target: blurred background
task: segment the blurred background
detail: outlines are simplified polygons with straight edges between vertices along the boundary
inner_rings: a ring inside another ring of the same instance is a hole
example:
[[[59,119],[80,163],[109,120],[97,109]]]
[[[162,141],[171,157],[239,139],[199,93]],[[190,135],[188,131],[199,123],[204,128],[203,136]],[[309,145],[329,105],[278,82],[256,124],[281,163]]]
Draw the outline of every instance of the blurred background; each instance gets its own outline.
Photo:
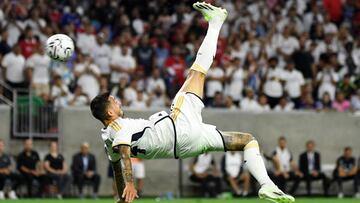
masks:
[[[100,135],[101,125],[92,118],[88,106],[92,98],[100,93],[109,92],[121,100],[127,117],[144,118],[159,110],[168,109],[174,96],[184,81],[189,68],[192,64],[207,29],[207,23],[191,6],[196,1],[152,0],[1,0],[0,8],[0,198],[49,197],[93,197],[113,195],[111,175]],[[360,0],[213,0],[208,2],[228,9],[229,15],[222,28],[214,62],[207,76],[204,99],[206,107],[203,114],[205,122],[217,125],[219,129],[251,132],[260,142],[271,178],[283,189],[296,196],[348,196],[360,198],[359,190],[360,138]],[[135,175],[141,196],[162,197],[166,198],[183,197],[255,196],[258,186],[243,166],[241,153],[213,153],[190,160],[133,160]],[[66,34],[74,40],[76,47],[75,55],[66,63],[51,61],[44,51],[44,45],[48,37],[58,33]]]

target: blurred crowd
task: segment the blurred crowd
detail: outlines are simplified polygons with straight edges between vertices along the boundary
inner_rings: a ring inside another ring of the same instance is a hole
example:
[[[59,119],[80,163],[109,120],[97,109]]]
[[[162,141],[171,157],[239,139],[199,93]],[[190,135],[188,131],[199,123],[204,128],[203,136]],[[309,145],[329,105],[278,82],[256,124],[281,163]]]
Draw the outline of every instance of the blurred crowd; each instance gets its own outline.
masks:
[[[206,32],[207,22],[190,7],[194,1],[187,0],[181,1],[151,0],[145,2],[140,0],[19,0],[15,1],[3,0],[0,4],[0,29],[1,33],[0,52],[1,70],[0,79],[4,81],[11,87],[21,89],[30,89],[46,103],[61,107],[88,105],[90,100],[99,93],[109,91],[121,100],[123,105],[137,108],[160,107],[169,106],[172,99],[184,81],[188,70],[196,57],[196,53]],[[353,0],[211,0],[213,4],[220,5],[228,10],[229,16],[222,29],[213,66],[208,73],[205,91],[205,103],[206,107],[237,109],[259,112],[268,111],[314,110],[325,111],[360,111],[360,1]],[[57,33],[68,34],[76,44],[76,51],[71,60],[66,63],[51,61],[47,56],[43,47],[48,37]],[[9,96],[9,92],[0,89],[0,93]]]

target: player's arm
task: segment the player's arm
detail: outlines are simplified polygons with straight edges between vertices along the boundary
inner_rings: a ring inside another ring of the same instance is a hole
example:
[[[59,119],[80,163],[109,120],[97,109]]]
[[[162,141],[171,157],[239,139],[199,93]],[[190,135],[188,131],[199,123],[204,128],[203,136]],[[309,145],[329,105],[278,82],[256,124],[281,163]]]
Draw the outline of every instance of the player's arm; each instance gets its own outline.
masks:
[[[117,163],[114,170],[114,174],[116,182],[119,197],[126,202],[132,202],[137,196],[137,192],[135,188],[134,181],[132,173],[132,167],[130,157],[131,152],[130,151],[130,146],[126,145],[119,145],[114,147],[114,151],[117,151],[120,155],[120,159],[121,165]],[[113,166],[114,168],[114,163]]]

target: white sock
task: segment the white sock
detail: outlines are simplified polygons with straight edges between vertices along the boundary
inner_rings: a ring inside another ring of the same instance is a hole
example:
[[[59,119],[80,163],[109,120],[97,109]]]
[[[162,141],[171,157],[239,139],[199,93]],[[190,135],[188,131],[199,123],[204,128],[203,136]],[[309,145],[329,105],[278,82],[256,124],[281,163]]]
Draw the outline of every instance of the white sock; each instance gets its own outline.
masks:
[[[212,63],[216,53],[217,45],[218,38],[222,23],[219,19],[214,19],[209,22],[208,30],[207,28],[207,33],[197,53],[197,55],[194,63],[191,68],[192,69],[203,73],[206,74],[210,67]]]
[[[258,181],[261,186],[267,184],[274,184],[267,174],[267,171],[263,160],[259,150],[258,143],[255,139],[246,145],[244,151],[244,161],[249,171],[255,178]]]

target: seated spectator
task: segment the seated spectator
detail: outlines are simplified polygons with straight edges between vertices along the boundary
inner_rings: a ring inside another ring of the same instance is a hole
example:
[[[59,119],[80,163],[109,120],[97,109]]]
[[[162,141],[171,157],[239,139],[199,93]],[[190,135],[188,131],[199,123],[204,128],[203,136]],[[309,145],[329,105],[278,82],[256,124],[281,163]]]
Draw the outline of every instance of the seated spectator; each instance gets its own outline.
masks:
[[[270,111],[270,107],[268,103],[267,98],[264,94],[261,94],[259,97],[258,101],[259,107],[259,111],[262,112],[266,112]]]
[[[51,60],[47,54],[45,52],[43,45],[38,45],[35,50],[34,54],[33,54],[26,60],[26,64],[28,75],[29,80],[31,85],[34,90],[36,95],[39,96],[49,96],[50,94],[50,85],[49,87],[50,79],[50,66]]]
[[[111,57],[112,52],[110,47],[109,45],[105,43],[105,34],[102,32],[101,32],[97,34],[96,39],[96,46],[94,50],[91,54],[94,59],[94,63],[98,66],[100,70],[101,76],[106,78],[109,79],[110,75],[110,65],[109,65]]]
[[[27,26],[24,31],[24,38],[19,40],[19,44],[21,48],[22,54],[27,60],[31,55],[35,53],[39,46],[41,46],[37,39],[34,37],[32,28],[29,26]]]
[[[306,94],[306,93],[301,96],[300,106],[299,108],[303,110],[313,110],[316,104],[315,103],[311,94]]]
[[[342,185],[343,181],[354,181],[354,193],[357,193],[358,191],[357,175],[357,171],[358,171],[355,159],[352,155],[352,148],[350,147],[345,147],[343,155],[337,159],[336,166],[336,168],[333,173],[334,179],[337,181],[339,189],[338,194],[338,198],[343,198],[344,196],[343,189]]]
[[[331,98],[329,93],[327,92],[326,91],[323,95],[321,100],[316,102],[316,109],[319,111],[323,111],[327,112],[332,110],[333,106]]]
[[[111,87],[115,86],[121,79],[125,79],[128,83],[130,80],[130,76],[134,73],[136,66],[136,62],[134,58],[131,54],[129,46],[123,45],[119,50],[117,49],[112,53],[110,61],[111,77],[110,79]]]
[[[9,155],[4,152],[5,148],[5,144],[3,140],[1,138],[0,141],[0,200],[4,200],[5,198],[4,187],[6,182],[10,180],[10,186],[11,190],[8,194],[9,199],[13,199],[13,200],[17,199],[17,196],[15,192],[17,188],[18,184],[20,180],[17,174],[14,173],[11,169],[11,159]]]
[[[170,106],[171,103],[169,99],[166,95],[164,91],[159,87],[161,86],[157,86],[156,90],[155,88],[151,95],[150,96],[149,102],[151,107],[163,107]]]
[[[351,78],[350,74],[346,74],[343,79],[343,80],[338,83],[338,90],[342,92],[347,100],[350,100],[352,95],[356,93],[356,89],[357,89],[354,83],[352,81],[351,83]]]
[[[248,195],[249,194],[250,184],[250,175],[246,170],[245,172],[242,166],[242,157],[240,152],[236,152],[232,151],[230,152],[226,152],[222,159],[221,166],[222,173],[225,180],[230,186],[234,195],[238,196],[242,196],[244,197]],[[240,185],[238,184],[243,181],[243,190],[240,189]]]
[[[316,77],[316,81],[319,87],[318,90],[318,97],[319,99],[323,97],[323,94],[328,93],[332,101],[335,97],[336,86],[336,82],[338,82],[339,78],[338,74],[337,74],[332,66],[326,65],[322,70],[318,72]]]
[[[74,68],[75,76],[77,79],[77,85],[81,87],[83,92],[88,95],[90,99],[94,98],[100,91],[100,71],[97,65],[94,64],[92,59],[89,54],[84,54],[78,53],[78,56],[77,61]]]
[[[64,107],[68,105],[68,97],[70,96],[70,92],[67,85],[63,84],[63,82],[61,76],[57,75],[55,75],[54,78],[54,84],[51,89],[51,99],[56,107]]]
[[[72,171],[72,175],[74,180],[74,184],[78,186],[79,194],[80,198],[83,198],[83,188],[84,184],[88,183],[92,185],[93,187],[93,198],[97,198],[100,181],[100,177],[97,173],[97,169],[95,156],[94,155],[90,153],[90,145],[86,142],[81,145],[80,152],[74,155],[73,157],[71,169]]]
[[[351,105],[349,101],[345,99],[344,94],[341,92],[337,92],[335,101],[332,104],[332,106],[336,111],[341,112],[348,111],[350,109]]]
[[[46,174],[48,178],[52,185],[54,183],[57,187],[58,192],[57,197],[58,199],[62,199],[62,197],[64,193],[69,186],[70,181],[70,177],[68,174],[68,167],[62,154],[59,154],[58,146],[57,142],[54,141],[50,143],[50,150],[49,154],[46,155],[44,161],[44,168],[46,172]]]
[[[234,110],[237,109],[237,106],[235,105],[231,96],[226,96],[225,99],[224,103],[225,107],[226,108],[230,110]]]
[[[221,194],[221,181],[219,172],[216,166],[215,161],[212,155],[208,153],[204,153],[206,154],[202,154],[195,158],[191,166],[190,167],[191,173],[190,180],[201,184],[201,192],[203,197],[216,197],[220,192]]]
[[[278,146],[273,153],[273,162],[275,170],[274,177],[275,175],[275,182],[282,191],[287,191],[286,188],[286,183],[289,181],[294,181],[294,183],[290,191],[289,190],[290,194],[294,194],[297,189],[300,180],[303,176],[302,172],[298,169],[292,155],[290,151],[287,147],[287,142],[285,138],[286,137],[280,137],[278,141]]]
[[[242,110],[252,112],[256,112],[260,110],[259,105],[255,97],[253,90],[249,88],[248,88],[244,91],[246,91],[246,97],[242,99],[240,103],[240,107]]]
[[[81,86],[77,86],[75,89],[74,94],[69,95],[68,100],[68,102],[67,100],[69,106],[85,106],[90,104],[90,99],[88,95],[84,93],[83,92]]]
[[[130,82],[130,83],[124,90],[124,94],[123,92],[124,99],[128,102],[128,106],[129,105],[133,102],[137,100],[137,93],[139,88],[138,87],[138,81],[136,79],[132,79]]]
[[[44,191],[44,180],[45,178],[42,171],[41,172],[39,154],[35,151],[33,149],[33,143],[31,139],[27,139],[24,143],[24,149],[17,157],[17,168],[21,174],[22,176],[22,181],[24,181],[27,187],[28,196],[31,197],[34,195],[33,192],[34,186],[35,184],[38,188],[36,196],[40,197],[42,192]]]
[[[279,102],[279,104],[275,106],[274,111],[283,112],[287,112],[292,111],[294,107],[294,103],[288,101],[286,97],[282,97]]]
[[[227,68],[225,72],[226,76],[226,86],[225,84],[226,95],[233,97],[234,103],[238,105],[241,99],[242,99],[242,95],[244,84],[244,79],[245,81],[247,75],[243,68],[241,66],[241,60],[238,58],[234,58],[233,61],[232,65],[228,68]]]
[[[151,76],[147,81],[147,87],[146,89],[148,94],[152,94],[155,90],[159,90],[163,92],[166,92],[166,88],[164,80],[161,76],[160,69],[156,68],[154,68],[154,69]]]
[[[216,92],[212,101],[211,106],[211,107],[216,108],[223,108],[225,107],[224,98],[224,94],[223,96],[222,92]]]
[[[327,196],[328,194],[328,182],[327,178],[323,172],[321,170],[321,160],[320,153],[316,151],[315,150],[315,142],[311,140],[306,142],[306,151],[301,154],[299,158],[299,166],[300,170],[304,175],[304,179],[306,182],[306,186],[307,194],[309,197],[312,193],[311,185],[312,181],[318,180],[322,180],[323,185],[324,195]]]

